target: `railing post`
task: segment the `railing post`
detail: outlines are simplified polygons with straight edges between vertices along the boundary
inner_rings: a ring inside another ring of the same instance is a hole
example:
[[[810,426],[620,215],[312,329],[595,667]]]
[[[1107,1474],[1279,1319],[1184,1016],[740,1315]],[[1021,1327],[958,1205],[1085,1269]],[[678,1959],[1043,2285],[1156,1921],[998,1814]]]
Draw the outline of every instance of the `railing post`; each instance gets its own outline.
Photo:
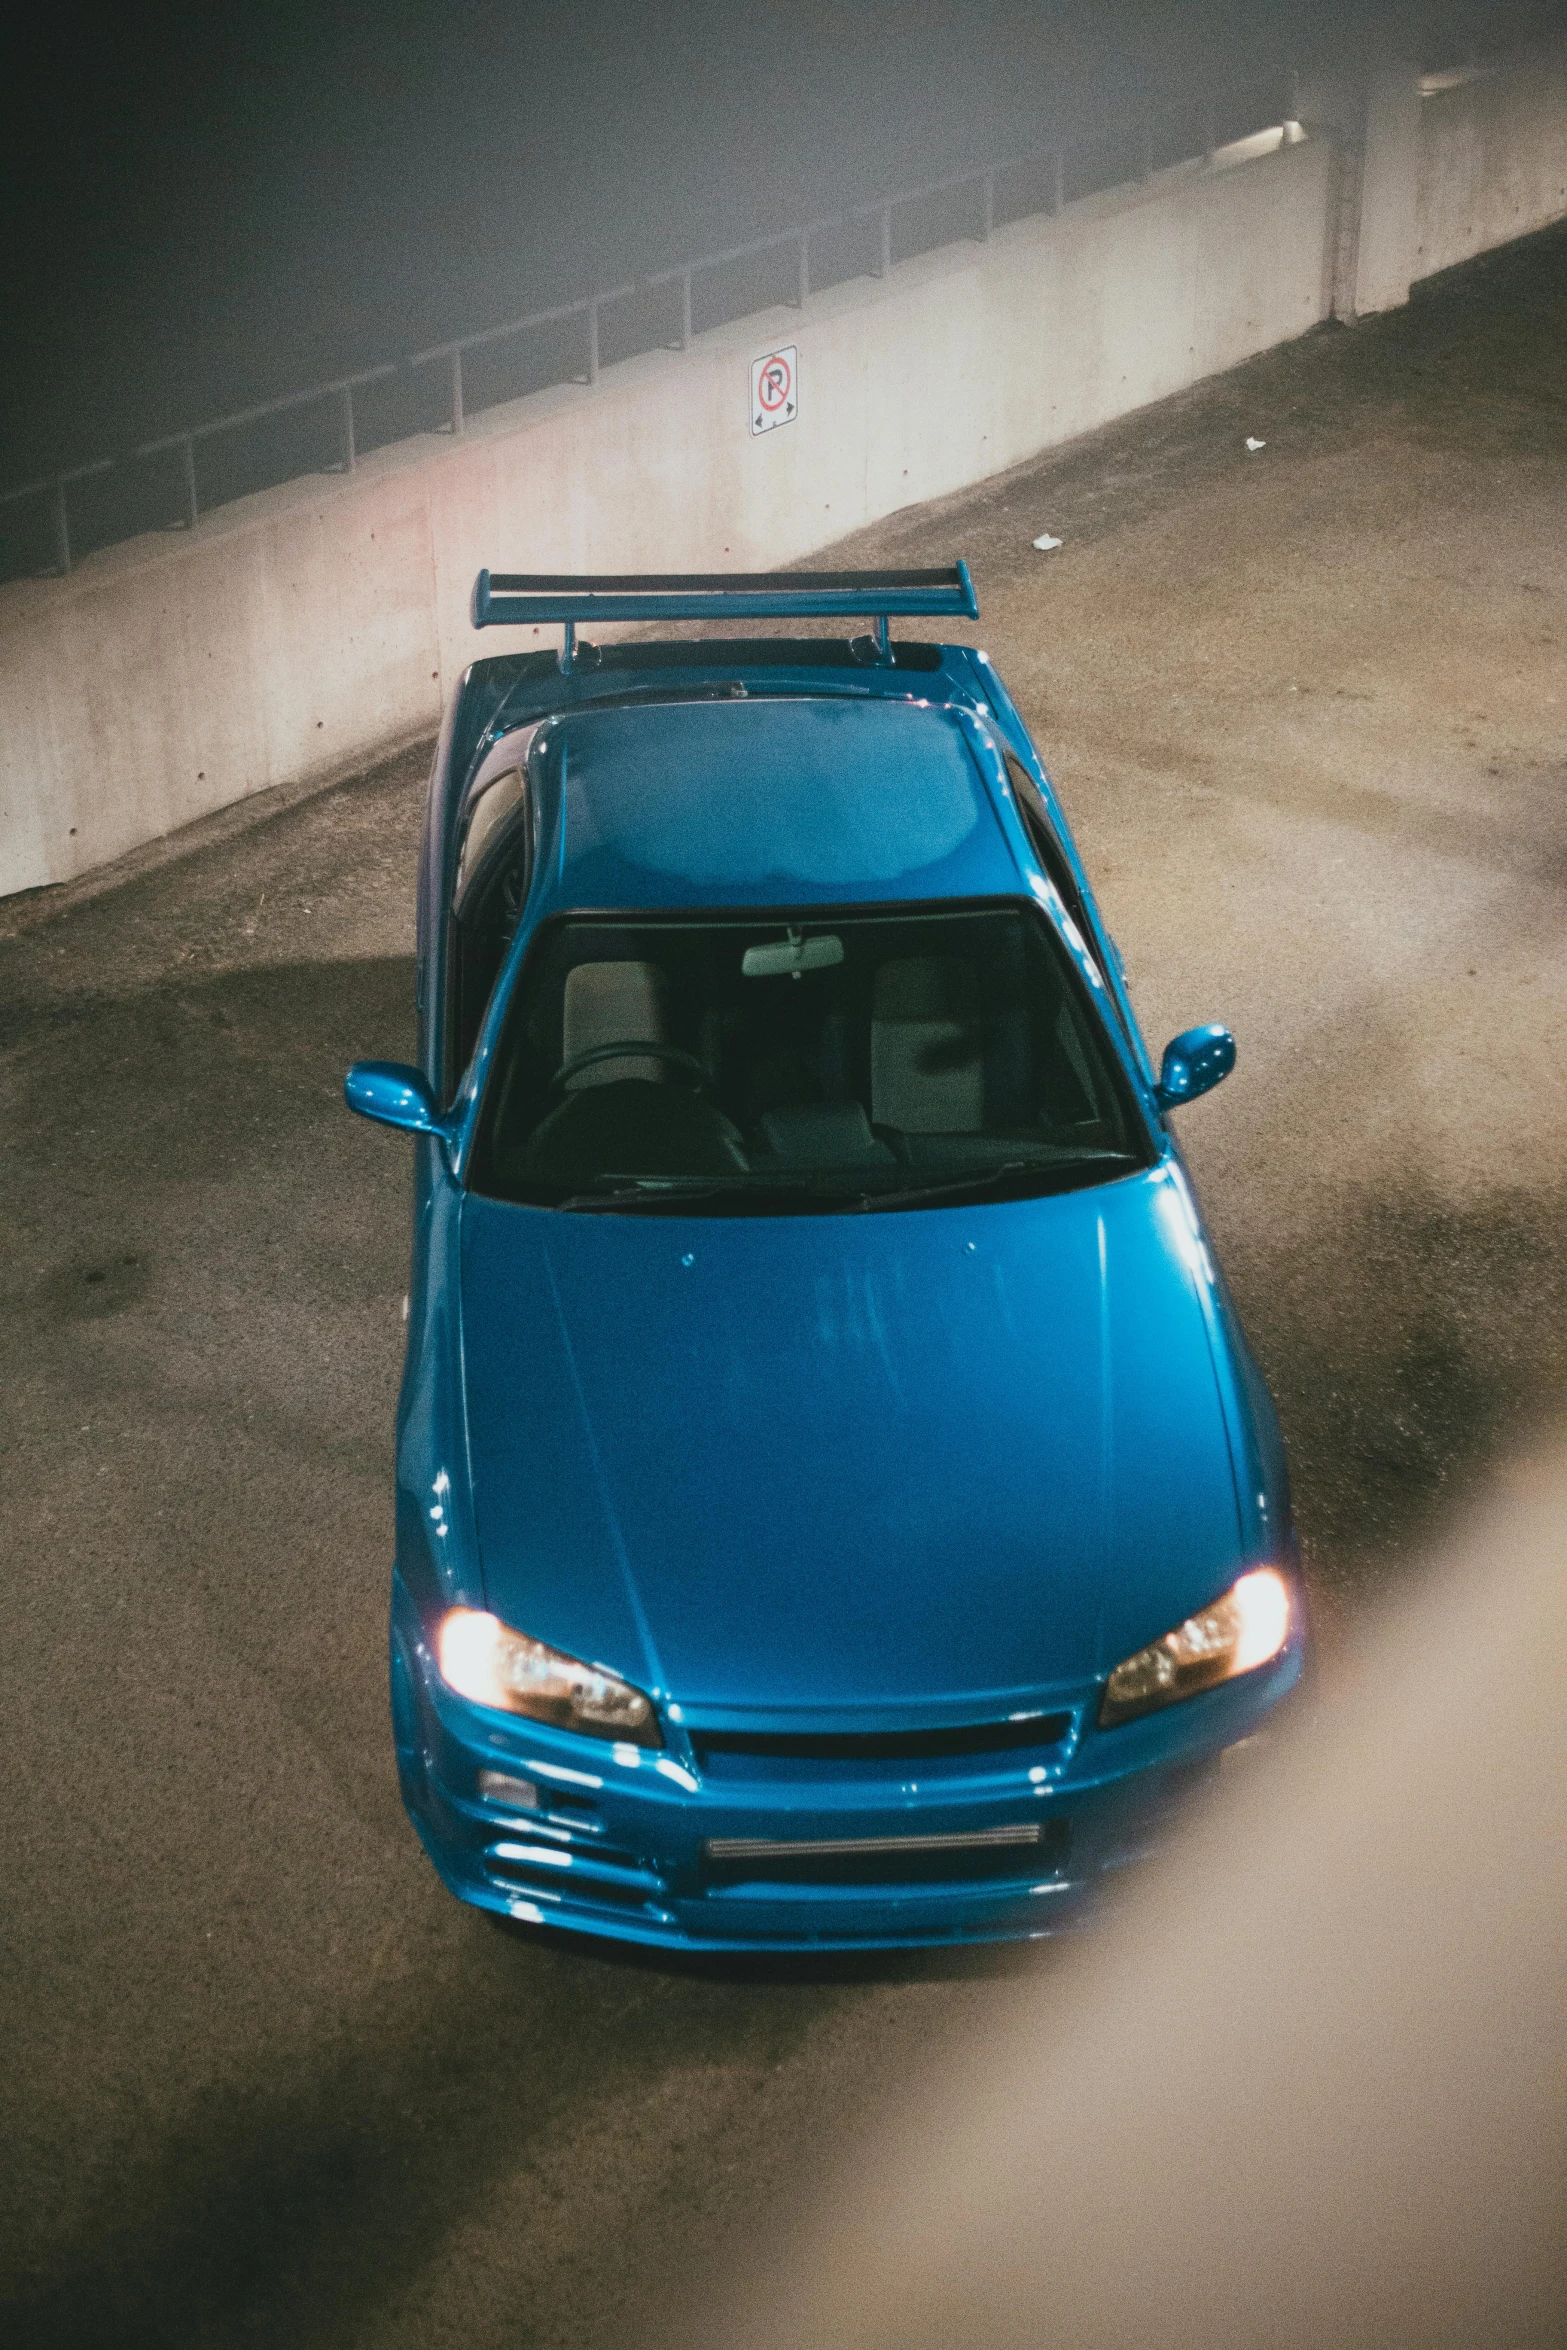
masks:
[[[71,555],[66,490],[64,478],[55,480],[53,506],[57,568],[60,575],[68,575],[71,569]]]
[[[688,267],[682,274],[680,282],[681,294],[680,348],[684,351],[690,348],[692,337],[692,272]]]
[[[186,435],[181,443],[182,472],[185,497],[187,527],[194,528],[199,517],[199,507],[194,444],[193,436]]]
[[[1052,196],[1050,209],[1053,214],[1060,214],[1064,207],[1064,181],[1065,177],[1064,158],[1064,149],[1058,145],[1053,153]]]
[[[349,474],[355,469],[356,457],[351,386],[346,384],[341,387],[341,441],[343,470]]]
[[[879,258],[876,272],[877,276],[885,276],[890,270],[892,258],[891,203],[882,206],[879,227]]]
[[[985,173],[982,182],[982,215],[979,241],[988,241],[994,228],[995,199],[995,173]]]
[[[798,256],[797,305],[803,309],[807,302],[810,290],[809,273],[809,229],[801,233]]]
[[[450,355],[450,430],[454,436],[460,436],[464,430],[463,384],[462,357],[461,349],[454,349]]]
[[[587,307],[588,342],[587,361],[587,383],[594,386],[598,381],[600,364],[598,306],[596,302],[590,302]]]

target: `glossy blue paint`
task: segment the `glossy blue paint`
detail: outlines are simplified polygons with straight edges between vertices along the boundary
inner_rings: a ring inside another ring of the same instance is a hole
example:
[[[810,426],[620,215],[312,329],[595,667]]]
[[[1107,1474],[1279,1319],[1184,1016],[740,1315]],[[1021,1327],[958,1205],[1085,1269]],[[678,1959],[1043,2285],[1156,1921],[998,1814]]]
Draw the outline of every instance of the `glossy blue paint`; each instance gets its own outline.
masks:
[[[544,790],[560,811],[550,870],[541,868],[537,919],[563,908],[745,906],[886,902],[1017,893],[1021,876],[959,715],[919,704],[866,698],[759,698],[675,704],[657,716],[635,705],[574,716],[551,728],[539,758]]]
[[[1274,1414],[1216,1267],[1110,941],[1044,771],[984,655],[903,645],[884,669],[820,643],[618,647],[567,677],[546,654],[475,664],[447,717],[432,781],[420,882],[421,1078],[373,1064],[352,1074],[353,1105],[418,1133],[408,1349],[399,1415],[391,1660],[394,1743],[408,1811],[445,1883],[480,1907],[672,1948],[810,1948],[985,1939],[1056,1930],[1104,1875],[1144,1849],[1174,1791],[1260,1724],[1300,1676],[1306,1627],[1259,1672],[1107,1732],[1095,1720],[1107,1671],[1266,1559],[1294,1566],[1286,1473]],[[885,1213],[750,1217],[575,1215],[467,1194],[465,1159],[504,1003],[538,925],[564,910],[827,905],[1031,896],[1068,943],[1149,1126],[1147,1170],[1056,1196]],[[551,1728],[457,1698],[433,1660],[440,1615],[460,1602],[625,1676],[656,1698],[666,1745],[657,1753]],[[526,756],[533,846],[530,888],[467,1070],[445,1064],[447,904],[474,788]],[[710,1842],[986,1833],[1040,1829],[1003,1878],[817,1883],[717,1870]],[[1057,879],[1043,869],[1007,777],[1008,752],[1036,785],[1057,845]],[[741,1753],[721,1742],[874,1736],[900,1752]],[[1223,1056],[1216,1030],[1176,1040],[1191,1099]],[[481,1770],[531,1786],[529,1805],[487,1801]],[[939,1734],[989,1724],[990,1747],[955,1754]]]
[[[1209,1091],[1233,1071],[1237,1052],[1233,1035],[1221,1024],[1210,1023],[1185,1031],[1165,1046],[1156,1097],[1162,1111],[1180,1107]]]
[[[486,1604],[557,1646],[575,1641],[636,1683],[710,1715],[772,1727],[821,1712],[844,1722],[933,1709],[982,1721],[1088,1681],[1225,1587],[1239,1534],[1226,1432],[1179,1218],[1158,1212],[1159,1171],[1056,1198],[888,1215],[719,1219],[579,1217],[471,1198],[463,1216],[463,1305],[469,1436]],[[1149,1457],[1183,1464],[1172,1488],[1126,1471]]]
[[[344,1098],[349,1109],[370,1120],[414,1133],[436,1134],[442,1131],[439,1113],[428,1084],[421,1071],[402,1064],[367,1061],[354,1064],[344,1078]]]

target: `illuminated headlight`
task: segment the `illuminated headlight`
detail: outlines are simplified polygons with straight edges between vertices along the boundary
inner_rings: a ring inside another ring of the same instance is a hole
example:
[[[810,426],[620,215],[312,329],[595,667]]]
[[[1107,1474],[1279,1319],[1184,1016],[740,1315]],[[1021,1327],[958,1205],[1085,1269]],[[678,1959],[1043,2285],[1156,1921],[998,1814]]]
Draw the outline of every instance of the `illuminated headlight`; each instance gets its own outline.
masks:
[[[1271,1661],[1286,1644],[1291,1622],[1290,1592],[1285,1578],[1274,1568],[1260,1568],[1244,1574],[1220,1600],[1116,1665],[1108,1678],[1098,1717],[1105,1728],[1213,1687]]]
[[[582,1662],[510,1628],[490,1614],[459,1607],[445,1613],[436,1638],[440,1676],[458,1694],[475,1702],[582,1733],[648,1747],[663,1745],[657,1714],[649,1696],[606,1671]]]

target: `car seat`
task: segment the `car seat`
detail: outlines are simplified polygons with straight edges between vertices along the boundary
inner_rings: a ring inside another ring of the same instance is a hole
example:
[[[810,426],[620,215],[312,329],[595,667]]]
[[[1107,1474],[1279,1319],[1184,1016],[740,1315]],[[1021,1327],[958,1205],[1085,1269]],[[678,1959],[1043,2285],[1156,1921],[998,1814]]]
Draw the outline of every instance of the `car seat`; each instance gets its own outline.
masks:
[[[585,1051],[619,1042],[670,1043],[664,974],[658,965],[642,961],[598,961],[575,965],[566,976],[563,993],[561,1066],[566,1066]],[[670,1065],[647,1053],[598,1061],[567,1079],[566,1092],[633,1079],[657,1082],[669,1079]]]
[[[516,1162],[516,1179],[581,1189],[603,1176],[717,1175],[746,1168],[738,1132],[694,1083],[688,1055],[667,1063],[651,1054],[606,1052],[606,1057],[566,1076],[555,1105],[538,1124]],[[657,964],[638,961],[599,961],[576,965],[566,975],[562,1004],[562,1070],[584,1053],[625,1044],[671,1044],[665,975]]]
[[[976,1014],[974,975],[968,962],[954,955],[895,959],[879,966],[874,981],[870,1038],[872,1126],[911,1135],[975,1134],[985,1127],[985,1076],[983,1036]]]

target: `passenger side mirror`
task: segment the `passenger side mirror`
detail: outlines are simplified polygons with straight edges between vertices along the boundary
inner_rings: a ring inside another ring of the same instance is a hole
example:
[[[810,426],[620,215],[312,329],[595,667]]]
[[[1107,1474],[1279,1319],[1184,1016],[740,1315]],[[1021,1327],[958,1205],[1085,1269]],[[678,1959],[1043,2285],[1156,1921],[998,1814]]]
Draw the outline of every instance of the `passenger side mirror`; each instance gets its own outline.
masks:
[[[429,1085],[420,1070],[406,1065],[367,1061],[354,1064],[346,1074],[343,1093],[348,1108],[369,1119],[411,1132],[440,1135],[445,1131]]]
[[[1223,1025],[1215,1023],[1191,1028],[1175,1038],[1165,1047],[1156,1098],[1162,1112],[1185,1104],[1212,1089],[1232,1071],[1237,1055],[1233,1036]]]

